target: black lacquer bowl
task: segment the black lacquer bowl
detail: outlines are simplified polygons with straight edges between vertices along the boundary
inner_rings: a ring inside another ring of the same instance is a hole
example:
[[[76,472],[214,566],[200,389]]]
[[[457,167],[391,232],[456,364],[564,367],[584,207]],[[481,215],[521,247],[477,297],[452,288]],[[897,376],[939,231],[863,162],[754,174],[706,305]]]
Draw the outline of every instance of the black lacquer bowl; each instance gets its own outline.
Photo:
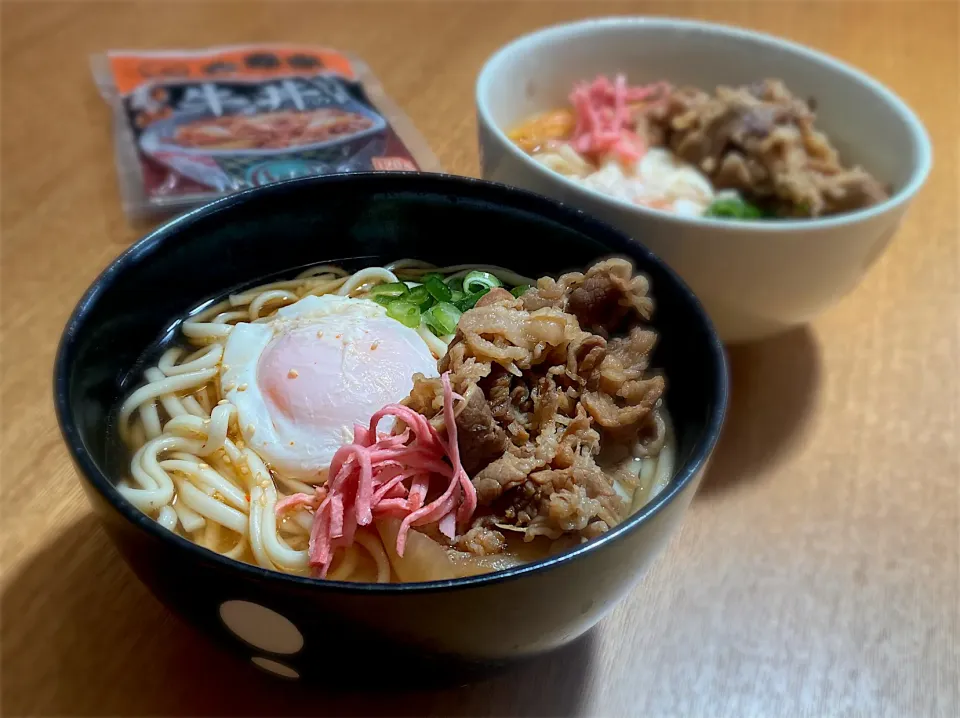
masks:
[[[505,663],[560,647],[589,630],[633,587],[679,525],[717,440],[726,407],[728,384],[723,350],[699,302],[677,276],[640,244],[581,213],[540,196],[476,180],[432,175],[378,173],[298,179],[239,193],[177,218],[131,247],[103,272],[80,301],[64,331],[55,365],[55,401],[61,428],[90,500],[116,546],[141,580],[171,609],[230,650],[274,673],[306,679],[390,678],[437,677]],[[629,257],[651,279],[656,325],[661,337],[654,362],[668,377],[667,403],[678,439],[677,474],[668,487],[616,529],[565,554],[519,568],[484,576],[424,584],[377,585],[340,583],[288,576],[226,559],[169,532],[122,499],[113,483],[119,478],[109,419],[129,386],[131,369],[146,349],[192,307],[231,288],[322,261],[367,257],[352,266],[412,257],[442,265],[470,262],[500,264],[532,277],[580,268],[611,254]]]

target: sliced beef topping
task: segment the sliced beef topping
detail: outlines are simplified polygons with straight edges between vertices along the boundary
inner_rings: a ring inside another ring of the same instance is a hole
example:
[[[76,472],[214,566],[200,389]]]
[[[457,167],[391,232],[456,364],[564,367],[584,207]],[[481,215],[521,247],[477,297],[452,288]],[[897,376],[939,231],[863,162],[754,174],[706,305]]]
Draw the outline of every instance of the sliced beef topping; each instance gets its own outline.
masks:
[[[502,549],[505,532],[520,532],[526,537],[596,536],[625,519],[630,505],[614,488],[614,472],[608,475],[596,461],[604,439],[630,446],[643,441],[638,451],[655,452],[664,430],[658,411],[665,384],[663,378],[649,373],[650,357],[657,335],[643,324],[653,312],[646,277],[633,274],[630,263],[615,258],[594,265],[584,273],[565,274],[557,280],[542,279],[519,300],[506,291],[491,291],[472,309],[462,314],[455,337],[439,366],[442,372],[449,372],[453,389],[463,398],[456,411],[460,456],[477,492],[480,508],[473,527],[458,543],[459,549],[482,555]],[[406,403],[441,429],[442,390],[439,379],[418,378]]]
[[[489,404],[481,391],[476,385],[472,385],[464,397],[465,401],[461,403],[456,419],[458,434],[458,443],[462,464],[467,473],[472,476],[505,452],[510,442],[505,431],[496,423]]]
[[[485,525],[476,525],[467,531],[457,542],[457,547],[461,550],[480,556],[496,554],[506,549],[506,542],[502,533]]]
[[[556,308],[574,315],[581,328],[605,337],[618,330],[626,319],[649,319],[652,311],[652,302],[648,296],[648,281],[641,275],[633,275],[630,263],[621,259],[610,259],[598,263],[589,268],[586,274],[572,273],[563,275],[556,281],[550,278],[541,278],[536,288],[525,293],[522,298],[523,307],[531,312],[545,307]]]
[[[860,167],[844,167],[836,150],[825,135],[814,127],[815,116],[812,104],[792,95],[779,80],[768,80],[743,87],[718,87],[714,96],[693,87],[674,90],[667,101],[641,109],[643,126],[659,129],[652,137],[660,139],[682,159],[696,166],[707,175],[717,189],[734,189],[779,215],[792,216],[822,216],[868,206],[884,201],[889,195],[888,190]]]

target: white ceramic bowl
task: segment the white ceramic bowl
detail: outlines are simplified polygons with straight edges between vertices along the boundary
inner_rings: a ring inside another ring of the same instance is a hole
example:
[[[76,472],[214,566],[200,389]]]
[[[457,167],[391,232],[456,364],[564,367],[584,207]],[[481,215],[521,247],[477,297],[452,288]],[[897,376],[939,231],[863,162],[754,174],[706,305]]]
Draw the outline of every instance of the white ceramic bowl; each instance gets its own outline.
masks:
[[[890,241],[910,201],[925,181],[931,166],[931,146],[922,124],[904,102],[881,84],[853,68],[816,51],[774,37],[725,26],[673,19],[616,17],[550,27],[522,37],[501,48],[482,68],[476,90],[481,165],[484,178],[529,189],[574,205],[620,228],[661,256],[690,284],[713,318],[723,339],[730,342],[758,339],[806,322],[853,289]],[[664,79],[709,90],[720,84],[739,85],[766,78],[781,78],[796,95],[817,99],[818,126],[832,139],[846,164],[859,164],[895,190],[890,200],[871,208],[826,218],[748,222],[682,217],[633,205],[578,185],[538,164],[510,142],[505,132],[533,114],[565,105],[574,82],[625,71],[632,84]]]

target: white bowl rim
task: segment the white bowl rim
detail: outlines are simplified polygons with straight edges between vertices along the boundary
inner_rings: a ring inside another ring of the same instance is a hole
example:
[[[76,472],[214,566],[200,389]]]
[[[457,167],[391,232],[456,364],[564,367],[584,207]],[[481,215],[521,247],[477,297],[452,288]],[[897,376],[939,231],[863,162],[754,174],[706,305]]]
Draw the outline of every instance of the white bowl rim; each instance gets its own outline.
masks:
[[[541,174],[616,210],[625,209],[671,223],[721,230],[735,230],[739,233],[788,233],[795,230],[812,231],[846,227],[893,211],[907,204],[924,184],[932,167],[932,149],[928,133],[919,118],[897,94],[864,72],[827,54],[795,42],[769,34],[730,25],[662,16],[608,16],[563,23],[544,27],[518,37],[501,47],[486,60],[478,76],[475,88],[475,103],[481,120],[510,152]],[[694,30],[755,42],[792,53],[809,62],[824,65],[830,70],[866,87],[886,103],[907,127],[918,150],[918,155],[908,180],[884,202],[865,208],[826,217],[760,221],[686,216],[645,207],[578,184],[565,176],[543,166],[517,147],[491,117],[485,98],[498,64],[530,43],[552,37],[560,37],[591,29],[599,30],[624,25],[628,26]]]

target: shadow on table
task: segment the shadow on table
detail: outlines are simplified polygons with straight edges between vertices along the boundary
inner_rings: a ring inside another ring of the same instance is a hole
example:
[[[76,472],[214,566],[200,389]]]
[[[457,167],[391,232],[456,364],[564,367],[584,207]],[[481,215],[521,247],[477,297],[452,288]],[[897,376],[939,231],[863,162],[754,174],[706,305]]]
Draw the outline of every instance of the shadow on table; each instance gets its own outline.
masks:
[[[514,667],[510,672],[478,683],[429,692],[349,694],[287,682],[264,675],[250,665],[220,651],[164,609],[133,576],[91,515],[81,520],[41,551],[20,573],[8,578],[2,597],[0,715],[65,716],[122,715],[126,716],[275,715],[577,715],[580,711],[594,650],[592,633],[557,653]],[[403,666],[379,666],[377,654],[371,654],[369,664],[356,667],[370,675],[373,684],[378,670],[404,671]],[[411,688],[418,686],[418,675],[409,676]],[[330,646],[330,660],[336,660],[336,646]]]
[[[764,468],[786,453],[799,442],[815,405],[821,377],[820,352],[810,328],[802,327],[766,341],[730,347],[728,352],[731,379],[731,399],[724,429],[710,466],[698,492],[698,497],[704,499],[757,477]]]

